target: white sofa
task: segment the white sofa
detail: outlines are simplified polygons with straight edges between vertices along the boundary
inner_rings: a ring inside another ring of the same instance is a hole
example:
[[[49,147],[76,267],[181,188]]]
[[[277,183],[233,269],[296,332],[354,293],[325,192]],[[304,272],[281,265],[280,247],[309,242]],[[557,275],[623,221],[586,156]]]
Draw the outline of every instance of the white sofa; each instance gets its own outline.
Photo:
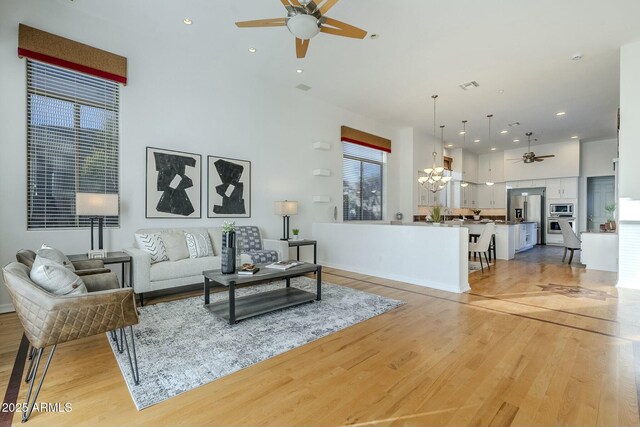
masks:
[[[204,270],[219,269],[222,243],[222,227],[214,228],[183,228],[143,229],[137,230],[135,234],[143,234],[169,232],[197,232],[209,234],[213,247],[214,256],[198,258],[188,258],[175,261],[165,261],[152,264],[150,254],[136,247],[126,248],[125,252],[132,256],[133,280],[134,292],[139,295],[141,303],[143,305],[143,293],[201,283],[203,279],[202,273]],[[271,250],[277,252],[278,260],[289,259],[289,249],[287,241],[265,239],[260,236],[263,249]],[[250,255],[242,254],[241,262],[252,262]]]

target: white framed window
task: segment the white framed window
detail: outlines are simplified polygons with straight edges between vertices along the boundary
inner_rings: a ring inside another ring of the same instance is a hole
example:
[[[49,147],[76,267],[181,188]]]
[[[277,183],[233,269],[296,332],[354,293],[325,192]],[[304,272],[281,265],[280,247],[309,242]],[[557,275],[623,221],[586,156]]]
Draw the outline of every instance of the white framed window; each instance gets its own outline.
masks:
[[[119,86],[116,82],[27,59],[27,229],[77,228],[89,226],[89,218],[79,217],[75,214],[75,196],[77,192],[88,193],[119,194]],[[119,216],[106,216],[105,226],[119,227]]]
[[[384,176],[386,160],[386,152],[379,150],[348,142],[343,142],[343,221],[371,221],[383,219]]]

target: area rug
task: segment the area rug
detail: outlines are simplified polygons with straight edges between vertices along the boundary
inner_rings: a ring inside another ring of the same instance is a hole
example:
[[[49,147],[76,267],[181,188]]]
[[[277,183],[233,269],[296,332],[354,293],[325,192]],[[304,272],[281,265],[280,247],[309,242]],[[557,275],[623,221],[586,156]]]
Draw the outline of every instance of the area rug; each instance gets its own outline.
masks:
[[[220,378],[227,375],[398,307],[404,302],[338,285],[322,282],[322,301],[285,309],[244,320],[233,326],[209,312],[203,305],[202,296],[151,305],[140,308],[140,323],[134,326],[141,384],[134,385],[126,353],[118,353],[113,342],[109,340],[136,407],[140,410]],[[237,289],[237,297],[284,287],[283,281]],[[300,277],[291,280],[292,286],[315,293],[316,281],[310,278]],[[211,302],[227,299],[227,292],[211,294]]]
[[[479,262],[475,262],[469,261],[468,264],[468,269],[469,273],[471,273],[475,271],[479,271],[481,270],[481,266]]]

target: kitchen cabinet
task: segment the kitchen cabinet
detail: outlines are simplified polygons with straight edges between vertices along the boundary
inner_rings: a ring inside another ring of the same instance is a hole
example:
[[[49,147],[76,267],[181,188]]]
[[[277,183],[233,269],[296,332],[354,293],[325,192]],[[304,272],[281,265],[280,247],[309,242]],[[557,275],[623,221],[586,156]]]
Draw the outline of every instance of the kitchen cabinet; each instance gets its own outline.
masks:
[[[464,152],[462,160],[462,170],[465,172],[463,177],[466,181],[475,183],[478,182],[478,158],[475,154],[468,152]]]
[[[478,204],[478,186],[474,184],[469,184],[467,187],[463,188],[461,193],[462,197],[461,203],[461,207],[466,208],[473,209],[477,209],[479,205]]]
[[[507,182],[507,187],[513,189],[534,188],[538,188],[547,186],[545,180],[523,180],[521,181],[513,181]]]
[[[515,252],[521,252],[533,248],[537,243],[537,231],[535,223],[522,223],[520,224],[516,224],[514,232]]]
[[[499,152],[497,153],[483,154],[478,157],[478,183],[482,184],[490,180],[494,182],[504,182],[504,152]]]
[[[478,187],[478,207],[487,209],[492,208],[498,208],[502,209],[506,208],[506,183],[497,183],[492,186],[489,186],[480,184]]]
[[[563,178],[561,179],[550,179],[546,180],[546,195],[548,199],[577,199],[578,191],[578,178]]]

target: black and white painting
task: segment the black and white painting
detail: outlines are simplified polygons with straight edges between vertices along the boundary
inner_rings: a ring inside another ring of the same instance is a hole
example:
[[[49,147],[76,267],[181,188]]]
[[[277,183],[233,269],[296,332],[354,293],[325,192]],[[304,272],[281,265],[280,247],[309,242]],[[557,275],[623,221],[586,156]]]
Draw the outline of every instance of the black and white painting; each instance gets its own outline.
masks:
[[[218,157],[214,156],[208,156],[208,200],[207,209],[209,218],[228,217],[251,217],[251,162],[249,161]]]
[[[146,218],[201,218],[201,155],[190,153],[147,147],[146,165]]]

